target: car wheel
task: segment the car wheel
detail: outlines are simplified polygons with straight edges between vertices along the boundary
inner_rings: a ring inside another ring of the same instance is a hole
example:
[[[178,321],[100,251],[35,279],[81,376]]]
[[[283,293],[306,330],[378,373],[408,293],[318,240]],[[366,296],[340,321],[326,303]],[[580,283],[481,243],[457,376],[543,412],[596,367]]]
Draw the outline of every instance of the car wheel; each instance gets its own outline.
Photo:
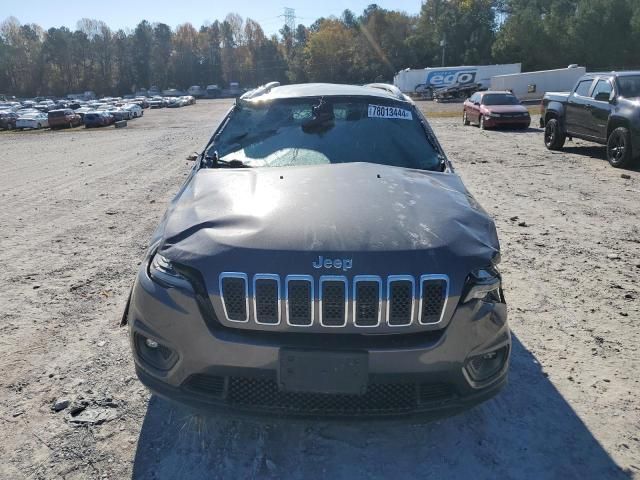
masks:
[[[42,126],[39,122],[37,125],[37,129],[41,129],[42,127]]]
[[[464,126],[468,126],[470,123],[467,116],[467,112],[465,110],[463,113],[463,124]]]
[[[559,123],[557,119],[551,118],[546,122],[544,134],[544,142],[546,147],[550,150],[560,150],[563,146],[566,139],[566,135],[561,131]]]
[[[630,165],[632,161],[632,153],[630,133],[628,129],[624,127],[618,127],[612,131],[608,138],[607,145],[607,159],[612,166],[616,168],[622,168]]]

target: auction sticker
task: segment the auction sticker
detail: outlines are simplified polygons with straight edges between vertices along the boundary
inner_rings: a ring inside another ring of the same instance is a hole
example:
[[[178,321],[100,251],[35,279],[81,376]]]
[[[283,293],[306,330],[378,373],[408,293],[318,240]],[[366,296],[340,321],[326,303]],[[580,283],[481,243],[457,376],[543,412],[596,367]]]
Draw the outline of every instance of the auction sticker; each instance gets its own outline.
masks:
[[[396,107],[376,105],[368,104],[368,117],[371,118],[401,119],[408,120],[412,120],[412,115],[411,111],[404,109]]]

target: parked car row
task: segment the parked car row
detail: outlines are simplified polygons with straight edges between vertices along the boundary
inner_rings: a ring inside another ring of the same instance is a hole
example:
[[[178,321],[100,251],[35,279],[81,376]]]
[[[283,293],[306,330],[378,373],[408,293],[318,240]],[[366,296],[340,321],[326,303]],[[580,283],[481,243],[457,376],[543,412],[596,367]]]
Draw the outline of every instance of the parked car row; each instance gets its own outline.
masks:
[[[188,95],[184,96],[174,97],[170,97],[154,96],[148,101],[150,108],[154,109],[161,108],[176,108],[195,104],[196,100],[194,96]]]
[[[196,99],[192,96],[185,95],[178,97],[132,97],[127,98],[117,97],[104,97],[97,100],[86,101],[78,100],[55,100],[38,98],[31,100],[4,102],[0,103],[0,129],[4,130],[21,129],[36,129],[49,128],[53,129],[72,128],[82,125],[88,128],[111,125],[118,121],[138,118],[144,116],[144,109],[169,107],[174,108],[194,104]]]

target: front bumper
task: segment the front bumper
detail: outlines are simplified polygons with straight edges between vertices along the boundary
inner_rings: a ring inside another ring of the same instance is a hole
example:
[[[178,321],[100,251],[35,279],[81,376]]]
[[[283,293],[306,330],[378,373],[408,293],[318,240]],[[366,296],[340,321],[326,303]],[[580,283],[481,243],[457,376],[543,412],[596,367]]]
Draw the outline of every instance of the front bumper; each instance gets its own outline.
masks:
[[[530,116],[522,117],[489,117],[485,116],[484,122],[485,126],[490,128],[503,127],[523,127],[521,128],[529,127],[531,123],[531,119]]]
[[[459,306],[445,329],[420,333],[385,335],[356,335],[333,333],[292,333],[247,331],[220,326],[212,328],[211,318],[206,323],[203,316],[208,315],[192,292],[176,288],[166,288],[151,280],[143,267],[134,285],[127,312],[131,342],[138,377],[153,393],[201,409],[228,414],[265,417],[317,417],[350,420],[366,418],[430,418],[444,416],[464,410],[495,395],[506,383],[511,342],[505,304],[474,301]],[[368,373],[367,391],[361,395],[281,391],[278,380],[281,351],[292,348],[305,351],[366,353]],[[469,360],[497,350],[504,353],[504,361],[497,372],[482,382],[472,380],[468,367]],[[169,368],[161,369],[151,364],[145,356],[142,339],[149,339],[166,348]]]

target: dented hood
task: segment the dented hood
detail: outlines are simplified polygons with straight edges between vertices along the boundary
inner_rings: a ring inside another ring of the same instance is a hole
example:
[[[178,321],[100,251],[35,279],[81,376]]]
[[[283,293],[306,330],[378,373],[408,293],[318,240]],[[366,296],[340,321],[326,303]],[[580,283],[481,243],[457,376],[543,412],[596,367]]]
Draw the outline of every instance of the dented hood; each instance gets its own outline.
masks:
[[[277,168],[203,169],[196,173],[169,209],[159,229],[160,251],[170,259],[201,268],[220,271],[287,272],[312,269],[311,262],[320,255],[337,258],[353,258],[353,273],[368,273],[374,268],[401,271],[446,271],[463,262],[463,271],[487,265],[499,248],[493,221],[466,190],[457,174],[428,172],[366,163],[339,164]],[[432,264],[429,268],[419,263],[424,260]],[[289,262],[297,262],[295,269]]]

